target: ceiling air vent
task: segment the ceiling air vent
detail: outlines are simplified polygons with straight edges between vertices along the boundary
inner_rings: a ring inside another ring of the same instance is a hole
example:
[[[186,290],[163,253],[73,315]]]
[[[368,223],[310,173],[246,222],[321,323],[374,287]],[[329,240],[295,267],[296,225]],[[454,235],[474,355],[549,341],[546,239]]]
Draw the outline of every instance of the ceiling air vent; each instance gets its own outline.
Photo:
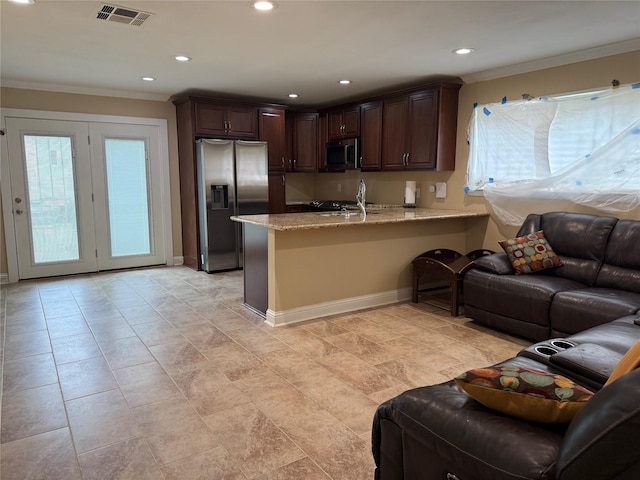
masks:
[[[103,4],[99,10],[98,10],[96,18],[99,20],[114,22],[134,26],[142,26],[153,14],[115,5]]]

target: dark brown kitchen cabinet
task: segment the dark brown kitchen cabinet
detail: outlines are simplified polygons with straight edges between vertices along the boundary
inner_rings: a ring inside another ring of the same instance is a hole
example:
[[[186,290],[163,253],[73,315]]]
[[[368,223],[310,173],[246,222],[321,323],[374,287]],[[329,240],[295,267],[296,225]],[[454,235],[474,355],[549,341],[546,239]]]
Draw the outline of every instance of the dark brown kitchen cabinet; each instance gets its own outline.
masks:
[[[317,159],[317,170],[320,172],[327,172],[326,157],[326,144],[328,140],[328,114],[320,114],[318,117],[318,126]]]
[[[312,112],[291,112],[287,117],[287,130],[289,153],[288,158],[285,163],[286,170],[292,172],[317,172],[318,142],[318,113]]]
[[[349,108],[334,110],[328,112],[328,132],[329,140],[333,140],[345,138],[357,137],[360,133],[360,110],[359,106]]]
[[[260,140],[268,142],[268,168],[270,173],[279,173],[285,171],[285,158],[287,154],[286,147],[285,124],[285,108],[269,107],[260,108],[258,113],[259,123]]]
[[[455,170],[455,144],[457,113],[457,101],[460,84],[440,84],[433,87],[411,92],[406,94],[383,99],[382,147],[382,170]]]
[[[249,106],[219,104],[200,101],[195,103],[195,126],[197,135],[207,136],[243,138],[257,138],[258,134],[257,108]]]
[[[374,101],[360,105],[361,119],[360,152],[361,171],[377,171],[381,169],[382,147],[382,125],[383,105],[382,101]]]

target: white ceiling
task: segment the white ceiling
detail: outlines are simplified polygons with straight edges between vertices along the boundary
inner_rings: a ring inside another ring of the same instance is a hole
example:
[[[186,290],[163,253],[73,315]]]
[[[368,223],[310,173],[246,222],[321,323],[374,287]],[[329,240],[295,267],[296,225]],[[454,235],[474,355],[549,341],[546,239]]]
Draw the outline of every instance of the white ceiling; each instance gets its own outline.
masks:
[[[69,1],[37,0],[33,6],[0,1],[1,81],[3,86],[166,100],[185,91],[201,91],[268,100],[284,104],[319,105],[343,101],[391,87],[412,84],[442,76],[453,76],[471,82],[640,49],[640,1],[278,1],[276,9],[267,13],[254,11],[251,1],[139,1],[121,0],[105,3],[154,13],[141,28],[95,19],[103,2],[84,0]],[[474,47],[474,54],[460,57],[451,53],[454,48]],[[172,59],[177,54],[189,55],[193,60],[182,65]],[[345,88],[336,82],[345,77],[354,82]],[[141,76],[155,76],[156,82],[142,82]],[[300,94],[298,100],[290,100],[286,95],[293,92]],[[640,79],[620,79],[624,84]]]

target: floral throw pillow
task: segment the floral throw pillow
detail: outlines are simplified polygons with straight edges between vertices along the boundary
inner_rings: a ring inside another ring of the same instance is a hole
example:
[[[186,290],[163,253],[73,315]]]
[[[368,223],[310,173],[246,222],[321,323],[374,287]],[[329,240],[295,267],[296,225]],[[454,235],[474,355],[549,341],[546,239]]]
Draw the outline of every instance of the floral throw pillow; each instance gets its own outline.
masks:
[[[554,268],[563,265],[561,258],[556,255],[545,237],[544,232],[541,230],[534,233],[523,236],[501,241],[499,243],[507,255],[514,269],[516,274],[524,274],[531,273],[550,268]]]
[[[487,407],[519,418],[542,423],[568,423],[585,403],[593,396],[592,392],[563,376],[512,365],[497,366],[470,370],[455,378],[455,382],[470,396]]]

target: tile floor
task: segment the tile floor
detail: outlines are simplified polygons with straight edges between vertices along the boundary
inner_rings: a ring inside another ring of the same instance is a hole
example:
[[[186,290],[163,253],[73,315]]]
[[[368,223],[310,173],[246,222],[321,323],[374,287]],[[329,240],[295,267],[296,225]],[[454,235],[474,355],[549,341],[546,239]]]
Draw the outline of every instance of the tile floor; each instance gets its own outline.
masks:
[[[264,325],[260,318],[241,306],[242,272],[209,275],[182,267],[148,269],[23,282],[2,287],[0,334],[3,346],[0,449],[2,479],[93,480],[121,479],[356,480],[372,479],[374,466],[370,449],[371,420],[377,404],[409,388],[444,381],[466,369],[502,361],[518,352],[525,342],[489,330],[425,304],[405,303],[274,329]]]

